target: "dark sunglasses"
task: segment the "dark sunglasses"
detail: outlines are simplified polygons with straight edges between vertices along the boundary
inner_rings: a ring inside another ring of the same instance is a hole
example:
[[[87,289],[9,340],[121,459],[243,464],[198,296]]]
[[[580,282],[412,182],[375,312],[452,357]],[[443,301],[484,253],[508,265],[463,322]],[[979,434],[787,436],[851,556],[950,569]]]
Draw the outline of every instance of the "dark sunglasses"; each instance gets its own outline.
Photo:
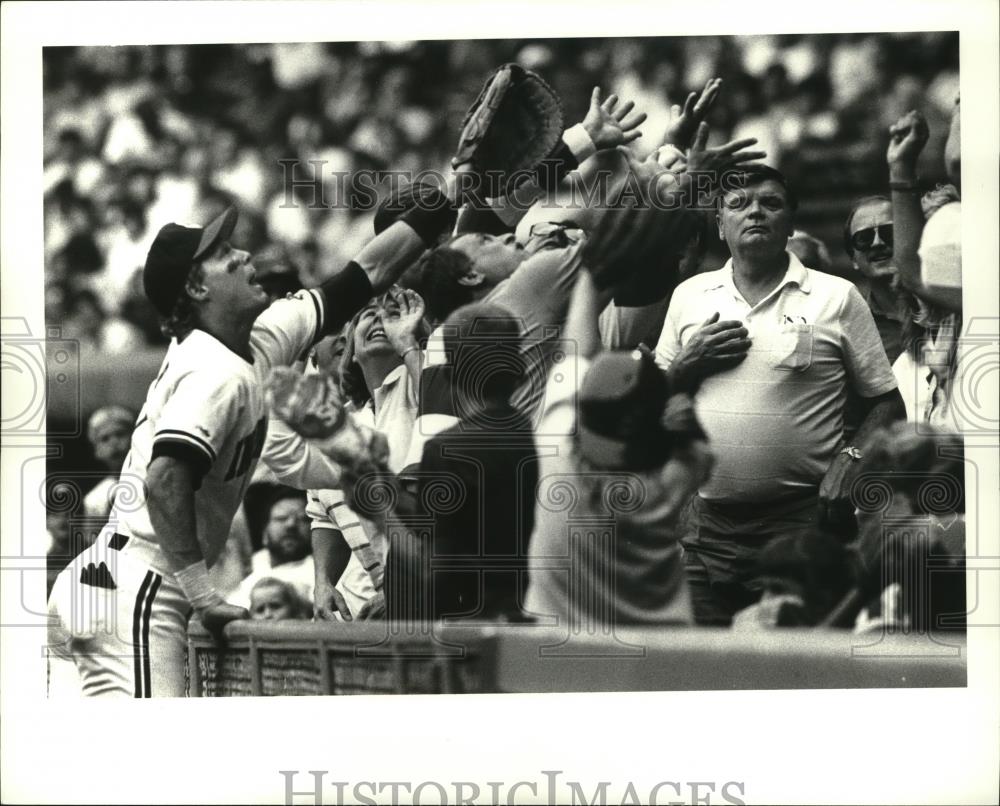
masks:
[[[855,251],[869,251],[875,242],[875,234],[878,233],[878,237],[887,247],[893,247],[893,224],[887,224],[876,227],[862,229],[855,232],[851,235],[851,244]]]

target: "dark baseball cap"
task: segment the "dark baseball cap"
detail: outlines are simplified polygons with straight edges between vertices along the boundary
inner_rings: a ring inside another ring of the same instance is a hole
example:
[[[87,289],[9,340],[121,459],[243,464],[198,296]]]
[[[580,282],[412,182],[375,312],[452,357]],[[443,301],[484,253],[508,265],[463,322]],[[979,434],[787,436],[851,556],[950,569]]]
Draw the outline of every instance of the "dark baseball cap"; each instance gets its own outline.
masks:
[[[209,254],[221,243],[230,238],[239,217],[235,207],[230,207],[204,228],[188,227],[173,223],[167,224],[159,230],[148,252],[143,274],[143,281],[145,293],[158,312],[165,317],[170,315],[185,286],[188,277],[194,265]]]
[[[665,463],[670,456],[671,438],[661,422],[669,395],[669,386],[665,376],[650,357],[637,350],[630,352],[604,352],[595,359],[584,379],[579,394],[579,410],[578,445],[581,455],[594,466],[608,469],[649,470]]]

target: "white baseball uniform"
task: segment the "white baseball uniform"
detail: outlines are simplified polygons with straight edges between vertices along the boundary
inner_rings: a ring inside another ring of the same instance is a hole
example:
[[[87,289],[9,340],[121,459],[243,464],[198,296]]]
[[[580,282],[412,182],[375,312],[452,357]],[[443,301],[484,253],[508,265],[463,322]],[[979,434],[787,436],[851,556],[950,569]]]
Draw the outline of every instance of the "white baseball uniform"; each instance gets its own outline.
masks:
[[[184,695],[186,624],[190,606],[173,577],[171,565],[160,548],[147,509],[146,473],[150,461],[161,454],[183,457],[205,471],[195,495],[197,538],[207,564],[211,567],[222,551],[234,516],[248,486],[265,440],[268,422],[264,386],[271,368],[297,361],[322,333],[328,297],[320,290],[302,291],[272,304],[254,323],[250,343],[253,362],[247,362],[205,331],[195,330],[169,349],[137,422],[121,479],[133,481],[120,487],[109,521],[94,545],[77,557],[57,578],[49,601],[51,653],[73,657],[82,678],[83,694],[139,697]],[[344,278],[343,294],[334,298],[336,325],[364,304],[364,285],[355,274]]]

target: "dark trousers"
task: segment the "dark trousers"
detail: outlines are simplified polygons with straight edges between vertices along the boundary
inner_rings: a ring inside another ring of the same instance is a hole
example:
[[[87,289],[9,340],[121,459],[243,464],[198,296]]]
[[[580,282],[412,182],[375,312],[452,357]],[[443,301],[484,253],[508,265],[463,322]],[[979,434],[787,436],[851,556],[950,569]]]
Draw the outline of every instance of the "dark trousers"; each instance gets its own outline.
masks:
[[[813,490],[799,496],[774,502],[725,504],[694,497],[689,514],[688,528],[682,541],[685,551],[685,569],[696,621],[699,625],[728,626],[737,612],[757,601],[762,593],[754,579],[755,564],[761,550],[773,539],[784,536],[815,533],[818,521],[817,493]]]

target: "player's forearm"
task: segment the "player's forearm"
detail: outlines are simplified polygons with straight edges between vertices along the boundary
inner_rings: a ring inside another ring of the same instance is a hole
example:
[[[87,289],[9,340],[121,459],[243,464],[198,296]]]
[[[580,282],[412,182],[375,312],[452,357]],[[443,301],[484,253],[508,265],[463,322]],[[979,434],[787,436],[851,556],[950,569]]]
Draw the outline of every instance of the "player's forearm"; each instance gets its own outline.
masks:
[[[388,289],[425,249],[432,248],[443,233],[451,227],[456,216],[451,200],[441,192],[423,196],[417,205],[365,246],[355,261],[367,273],[374,294],[378,294]]]
[[[491,204],[500,219],[511,228],[515,228],[534,203],[553,191],[565,178],[571,172],[577,168],[597,151],[591,136],[580,123],[564,132],[562,139],[549,156],[535,169],[533,177]]]
[[[323,326],[318,336],[336,333],[373,297],[387,290],[399,277],[425,250],[432,247],[441,235],[453,223],[455,215],[450,198],[439,192],[424,195],[415,207],[377,236],[342,270],[320,285],[318,289],[324,300]]]
[[[336,586],[343,574],[351,558],[351,550],[343,536],[341,530],[330,528],[314,528],[311,535],[315,572],[315,584],[317,588],[327,585],[331,587]]]
[[[158,457],[151,462],[147,476],[149,491],[147,503],[150,520],[162,550],[175,570],[179,570],[204,560],[197,538],[197,524],[195,512],[195,481],[193,469],[184,462],[168,457]]]

